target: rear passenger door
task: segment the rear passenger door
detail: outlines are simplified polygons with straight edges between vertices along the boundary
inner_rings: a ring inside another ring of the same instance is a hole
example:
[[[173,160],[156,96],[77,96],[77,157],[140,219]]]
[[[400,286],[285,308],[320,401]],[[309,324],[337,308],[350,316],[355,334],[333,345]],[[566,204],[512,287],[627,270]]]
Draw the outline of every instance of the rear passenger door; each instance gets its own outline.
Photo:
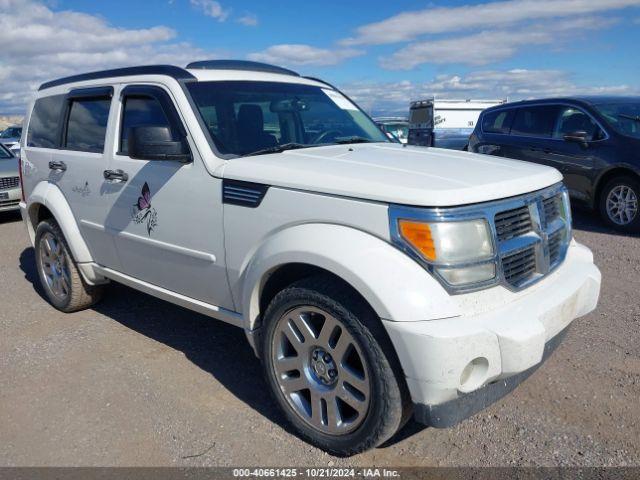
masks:
[[[118,119],[114,129],[114,140],[105,177],[103,189],[110,198],[106,226],[113,236],[121,264],[120,272],[134,278],[192,298],[229,309],[234,309],[226,276],[223,236],[222,181],[209,175],[187,131],[170,93],[162,87],[149,85],[133,85],[123,88],[118,97]],[[131,158],[128,153],[128,142],[131,128],[142,126],[168,126],[175,140],[187,136],[192,156],[192,162],[182,163],[177,160],[144,160]]]
[[[526,161],[554,166],[554,162],[550,161],[548,157],[553,145],[552,135],[560,106],[555,105],[536,105],[517,108],[511,128],[509,142],[505,149],[505,156]]]
[[[104,207],[103,187],[103,172],[107,164],[105,149],[109,122],[114,121],[110,116],[113,93],[112,86],[71,90],[64,99],[60,113],[58,140],[59,148],[48,149],[50,156],[47,163],[49,171],[49,181],[59,187],[70,205],[78,226],[94,260],[98,263],[113,268],[119,268],[119,263],[112,237],[104,230],[107,211]]]

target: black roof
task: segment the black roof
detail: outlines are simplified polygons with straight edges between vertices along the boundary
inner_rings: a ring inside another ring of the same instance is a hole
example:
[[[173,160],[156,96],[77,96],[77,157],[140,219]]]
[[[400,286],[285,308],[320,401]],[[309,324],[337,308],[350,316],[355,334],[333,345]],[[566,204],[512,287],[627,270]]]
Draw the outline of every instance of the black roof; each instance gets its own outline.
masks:
[[[536,104],[559,103],[570,103],[579,104],[586,106],[613,103],[635,103],[640,102],[640,96],[624,96],[602,95],[582,96],[578,95],[578,96],[554,97],[537,99],[530,99],[506,103],[488,108],[486,111],[495,110],[506,107],[523,106]]]
[[[38,89],[41,90],[65,84],[98,79],[116,77],[140,75],[166,75],[174,78],[178,80],[195,80],[196,77],[185,69],[176,66],[166,65],[149,65],[147,66],[137,66],[92,72],[66,77],[43,83]],[[253,71],[275,73],[294,76],[300,76],[296,72],[277,66],[257,62],[237,60],[208,60],[190,63],[186,68],[191,69],[214,70],[236,70]]]

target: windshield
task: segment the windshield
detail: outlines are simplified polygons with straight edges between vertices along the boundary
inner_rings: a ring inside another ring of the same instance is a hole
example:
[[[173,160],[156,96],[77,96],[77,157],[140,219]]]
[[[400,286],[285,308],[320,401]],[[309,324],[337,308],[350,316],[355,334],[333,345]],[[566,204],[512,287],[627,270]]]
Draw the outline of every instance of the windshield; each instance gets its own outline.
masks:
[[[619,133],[625,135],[637,138],[640,138],[640,103],[614,103],[608,104],[595,105],[595,107],[605,119],[609,125]]]
[[[357,107],[337,91],[327,88],[289,83],[238,81],[216,81],[212,82],[196,82],[188,84],[188,88],[200,114],[217,148],[220,153],[242,156],[257,153],[268,153],[293,148],[303,148],[313,146],[346,143],[389,142],[385,134]]]
[[[0,133],[0,138],[17,138],[21,136],[21,129],[13,128],[7,128],[7,129]]]

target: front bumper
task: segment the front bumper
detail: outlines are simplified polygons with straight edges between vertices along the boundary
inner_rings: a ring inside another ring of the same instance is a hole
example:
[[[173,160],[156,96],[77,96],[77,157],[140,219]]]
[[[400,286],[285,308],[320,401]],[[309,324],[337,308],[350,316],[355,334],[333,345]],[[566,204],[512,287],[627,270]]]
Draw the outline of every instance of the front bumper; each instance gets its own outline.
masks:
[[[459,316],[447,319],[413,322],[383,321],[403,367],[418,420],[436,426],[448,426],[478,411],[508,392],[537,368],[545,357],[545,349],[549,354],[561,339],[560,335],[573,320],[594,310],[598,300],[601,276],[587,247],[572,242],[563,265],[538,284],[524,291],[509,303],[488,310],[479,304],[475,310],[468,310]]]
[[[0,212],[18,210],[21,197],[21,190],[18,186],[18,188],[8,189],[10,190],[0,190]]]

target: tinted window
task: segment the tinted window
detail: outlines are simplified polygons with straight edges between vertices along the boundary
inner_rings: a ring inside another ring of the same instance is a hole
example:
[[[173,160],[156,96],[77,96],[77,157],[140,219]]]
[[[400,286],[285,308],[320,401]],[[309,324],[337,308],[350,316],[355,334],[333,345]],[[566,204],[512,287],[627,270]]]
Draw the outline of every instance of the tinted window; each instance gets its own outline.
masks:
[[[31,147],[54,148],[58,146],[58,131],[61,112],[65,98],[64,94],[37,99],[29,123],[27,135],[27,146]]]
[[[552,136],[559,109],[559,106],[540,106],[536,107],[526,107],[518,109],[511,129],[511,134],[516,135],[549,138]]]
[[[595,107],[604,118],[606,122],[618,132],[624,135],[640,138],[640,103],[619,102],[619,103],[596,105]]]
[[[507,109],[509,110],[496,111],[485,114],[482,121],[482,130],[487,133],[497,133],[508,134],[511,128],[511,124],[515,114],[515,109]]]
[[[157,99],[149,97],[126,97],[124,103],[121,133],[120,152],[124,154],[128,153],[128,138],[130,129],[139,126],[170,126],[166,116],[160,104]]]
[[[554,138],[561,139],[566,135],[574,132],[583,131],[587,133],[587,139],[590,140],[601,138],[600,133],[600,129],[590,116],[578,109],[573,107],[564,107],[560,111],[554,132]]]
[[[111,100],[107,98],[103,99],[79,99],[71,101],[66,134],[65,148],[71,150],[103,153],[109,111]]]

